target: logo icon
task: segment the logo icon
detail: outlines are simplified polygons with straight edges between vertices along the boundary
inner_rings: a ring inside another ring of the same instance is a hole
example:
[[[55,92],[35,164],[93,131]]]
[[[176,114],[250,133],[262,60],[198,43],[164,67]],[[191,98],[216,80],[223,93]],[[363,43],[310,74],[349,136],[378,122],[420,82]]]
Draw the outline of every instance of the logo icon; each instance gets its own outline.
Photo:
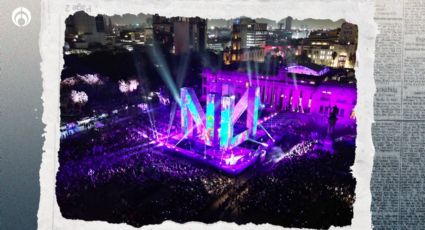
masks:
[[[23,7],[17,7],[12,13],[12,20],[15,25],[19,27],[24,27],[28,25],[30,23],[31,19],[31,14],[29,10],[27,8]]]

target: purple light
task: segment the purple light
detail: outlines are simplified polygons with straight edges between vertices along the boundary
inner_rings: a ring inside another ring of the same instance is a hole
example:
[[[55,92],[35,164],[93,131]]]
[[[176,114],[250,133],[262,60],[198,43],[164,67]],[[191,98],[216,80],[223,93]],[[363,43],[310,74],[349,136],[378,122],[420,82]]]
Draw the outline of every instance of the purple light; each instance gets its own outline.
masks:
[[[252,87],[261,87],[259,110],[278,110],[306,113],[312,113],[322,115],[329,115],[324,111],[329,111],[329,107],[337,106],[340,110],[338,118],[341,121],[347,119],[352,123],[356,121],[350,118],[353,110],[356,104],[357,93],[355,84],[343,83],[328,81],[321,82],[309,81],[305,81],[305,84],[301,84],[301,79],[292,78],[292,76],[288,76],[288,72],[293,71],[308,71],[303,73],[312,76],[323,74],[330,70],[326,67],[320,71],[314,71],[306,67],[298,65],[280,69],[276,76],[269,76],[257,75],[254,73],[249,74],[245,72],[219,70],[214,72],[208,69],[204,69],[202,74],[204,79],[202,88],[206,89],[205,93],[213,92],[221,84],[227,84],[230,78],[235,88],[235,93],[239,95],[243,98],[246,87],[245,83],[247,79],[251,79]],[[273,78],[273,81],[268,80]]]

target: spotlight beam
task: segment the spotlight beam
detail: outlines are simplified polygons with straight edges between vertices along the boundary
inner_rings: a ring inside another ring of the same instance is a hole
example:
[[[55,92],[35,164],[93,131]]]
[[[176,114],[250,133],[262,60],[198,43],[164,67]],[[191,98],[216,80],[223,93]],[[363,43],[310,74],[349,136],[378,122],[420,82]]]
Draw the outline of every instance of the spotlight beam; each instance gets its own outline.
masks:
[[[265,147],[268,147],[268,144],[266,143],[259,142],[255,140],[251,139],[249,139],[247,140],[257,144],[261,145]]]
[[[180,105],[180,100],[179,93],[175,84],[171,76],[171,74],[167,64],[161,50],[159,49],[157,44],[154,42],[153,46],[153,50],[149,50],[148,54],[153,61],[154,59],[154,63],[157,63],[157,70],[160,76],[170,91],[175,101],[179,103]]]
[[[274,142],[275,140],[264,127],[260,124],[258,124],[260,128],[262,128],[270,139]]]

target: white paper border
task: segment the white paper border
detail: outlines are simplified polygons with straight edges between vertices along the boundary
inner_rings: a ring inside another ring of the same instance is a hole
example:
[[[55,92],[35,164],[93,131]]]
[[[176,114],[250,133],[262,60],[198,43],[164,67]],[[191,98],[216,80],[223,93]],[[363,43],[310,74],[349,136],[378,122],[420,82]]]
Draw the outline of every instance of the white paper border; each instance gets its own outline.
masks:
[[[164,16],[198,16],[206,18],[222,18],[226,19],[244,16],[255,18],[265,18],[278,21],[288,16],[298,19],[312,18],[337,20],[342,19],[358,25],[359,33],[356,74],[357,79],[358,97],[356,109],[357,121],[356,157],[353,167],[353,174],[357,181],[356,190],[356,201],[354,205],[354,217],[351,225],[340,229],[372,229],[370,206],[371,202],[370,181],[372,172],[374,151],[371,132],[371,125],[373,121],[373,98],[375,91],[375,84],[373,76],[375,40],[377,31],[373,18],[374,14],[374,5],[372,0],[298,0],[294,1],[284,0],[279,1],[265,0],[233,0],[229,1],[221,0],[178,0],[91,0],[87,1],[57,0],[42,0],[41,15],[40,50],[42,59],[41,66],[43,82],[43,90],[42,97],[44,110],[42,120],[46,126],[44,132],[45,139],[40,172],[40,203],[38,213],[38,229],[136,229],[128,224],[111,224],[101,221],[70,220],[62,217],[56,200],[55,192],[56,174],[59,165],[58,161],[60,112],[59,105],[59,92],[60,76],[63,64],[62,48],[64,39],[65,26],[64,22],[68,15],[80,10],[86,10],[90,15],[103,14],[111,15],[129,13],[133,14],[144,13],[153,14],[157,13]],[[160,225],[143,226],[142,229],[277,229],[283,229],[282,227],[268,224],[258,225],[251,224],[239,225],[232,223],[219,222],[212,224],[205,224],[197,222],[182,224],[167,221]]]

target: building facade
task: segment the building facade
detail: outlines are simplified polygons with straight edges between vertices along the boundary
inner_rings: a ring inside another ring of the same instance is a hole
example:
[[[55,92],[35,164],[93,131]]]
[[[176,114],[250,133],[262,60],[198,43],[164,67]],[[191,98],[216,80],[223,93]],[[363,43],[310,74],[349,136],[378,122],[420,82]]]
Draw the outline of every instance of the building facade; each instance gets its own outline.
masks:
[[[339,107],[339,118],[349,120],[354,118],[354,108],[356,104],[357,94],[355,80],[351,81],[342,81],[330,77],[326,77],[326,71],[317,71],[318,76],[312,75],[296,75],[292,73],[288,74],[288,68],[282,68],[276,76],[266,76],[234,71],[212,71],[208,69],[204,69],[202,76],[202,90],[203,100],[210,92],[214,92],[221,84],[230,84],[234,85],[236,99],[240,98],[249,86],[260,87],[260,102],[268,109],[280,111],[288,111],[304,113],[315,113],[320,114],[326,117],[328,116],[333,106]],[[302,69],[307,67],[298,67]]]
[[[173,47],[173,29],[170,20],[165,17],[154,14],[152,18],[153,39],[158,45],[162,46],[166,50],[171,51]]]
[[[317,31],[311,32],[308,38],[304,40],[302,46],[301,44],[299,50],[307,55],[311,60],[311,62],[320,65],[324,65],[335,68],[354,68],[356,63],[357,37],[357,26],[349,23],[343,23],[341,28],[327,31]]]
[[[246,57],[254,57],[256,60],[248,60],[248,61],[264,61],[264,54],[262,58],[256,54],[263,52],[258,50],[263,48],[266,44],[267,36],[267,23],[258,23],[251,19],[247,18],[239,19],[233,24],[232,31],[231,40],[230,59],[232,62],[243,61],[247,61],[247,60]]]
[[[168,18],[160,16],[156,14],[152,18],[152,22],[153,38],[156,43],[160,45],[169,51],[175,54],[181,54],[189,52],[190,50],[199,52],[205,50],[206,46],[207,38],[207,20],[196,17],[192,18],[182,17],[178,17]]]

